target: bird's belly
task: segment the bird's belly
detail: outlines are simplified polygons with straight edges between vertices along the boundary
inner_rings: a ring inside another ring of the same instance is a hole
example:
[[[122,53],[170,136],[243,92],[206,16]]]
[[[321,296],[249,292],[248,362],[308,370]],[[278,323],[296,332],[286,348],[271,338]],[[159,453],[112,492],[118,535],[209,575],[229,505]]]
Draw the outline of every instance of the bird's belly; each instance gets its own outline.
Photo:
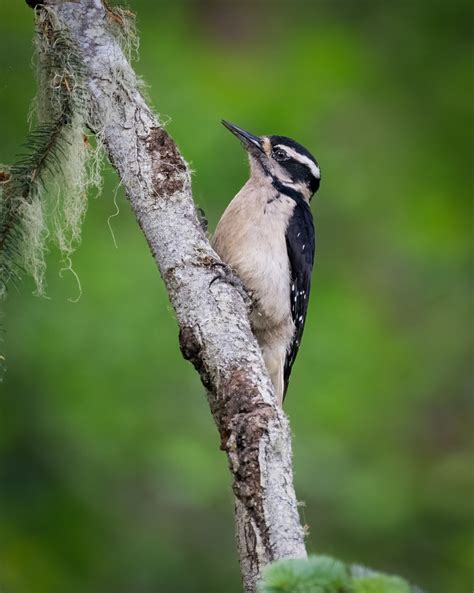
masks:
[[[241,243],[242,247],[235,262],[228,262],[235,270],[250,293],[254,306],[251,316],[252,326],[263,329],[281,324],[290,318],[290,278],[289,265],[284,234],[266,232],[260,226],[253,229],[248,229],[247,236]]]
[[[288,255],[286,243],[286,229],[296,203],[288,197],[280,195],[276,200],[274,188],[263,186],[254,186],[250,181],[228,206],[217,227],[213,242],[214,247],[223,260],[234,269],[251,295],[254,304],[251,319],[254,329],[270,329],[291,320],[290,299],[290,275]]]

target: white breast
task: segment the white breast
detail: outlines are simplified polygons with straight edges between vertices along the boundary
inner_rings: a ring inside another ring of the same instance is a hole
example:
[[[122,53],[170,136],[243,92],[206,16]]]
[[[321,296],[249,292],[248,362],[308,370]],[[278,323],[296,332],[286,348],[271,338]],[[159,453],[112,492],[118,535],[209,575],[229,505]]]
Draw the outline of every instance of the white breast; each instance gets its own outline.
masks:
[[[252,323],[255,329],[273,327],[288,320],[290,316],[290,274],[285,235],[287,226],[295,206],[294,201],[280,193],[276,199],[277,192],[270,184],[251,178],[232,201],[224,213],[217,227],[213,240],[213,245],[220,257],[235,270],[246,287],[251,293],[256,306],[252,315]]]

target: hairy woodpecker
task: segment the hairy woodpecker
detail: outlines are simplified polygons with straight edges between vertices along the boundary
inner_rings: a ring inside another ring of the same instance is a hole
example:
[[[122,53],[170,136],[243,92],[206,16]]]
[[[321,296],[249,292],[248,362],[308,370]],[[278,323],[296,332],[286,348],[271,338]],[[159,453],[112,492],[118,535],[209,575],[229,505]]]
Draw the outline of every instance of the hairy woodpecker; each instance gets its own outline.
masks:
[[[249,155],[250,167],[250,178],[230,203],[219,222],[213,238],[213,246],[219,255],[237,274],[250,294],[252,305],[250,319],[253,331],[259,344],[280,405],[285,397],[293,364],[301,342],[307,311],[315,246],[315,233],[309,204],[320,183],[320,168],[314,157],[300,144],[284,136],[256,136],[224,120],[223,125],[240,139]]]

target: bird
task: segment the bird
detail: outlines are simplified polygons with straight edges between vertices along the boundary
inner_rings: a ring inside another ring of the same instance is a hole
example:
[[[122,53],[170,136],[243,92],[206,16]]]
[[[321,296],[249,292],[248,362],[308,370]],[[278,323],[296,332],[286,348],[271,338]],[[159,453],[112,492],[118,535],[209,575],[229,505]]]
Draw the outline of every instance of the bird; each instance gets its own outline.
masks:
[[[282,407],[288,387],[291,371],[300,346],[307,314],[315,249],[315,230],[310,205],[311,199],[320,186],[321,174],[318,162],[309,151],[296,141],[280,135],[257,136],[223,119],[222,124],[241,141],[248,154],[250,166],[250,178],[228,205],[218,223],[212,239],[212,246],[223,262],[233,270],[250,296],[251,304],[249,317],[252,331],[257,340],[279,404]]]

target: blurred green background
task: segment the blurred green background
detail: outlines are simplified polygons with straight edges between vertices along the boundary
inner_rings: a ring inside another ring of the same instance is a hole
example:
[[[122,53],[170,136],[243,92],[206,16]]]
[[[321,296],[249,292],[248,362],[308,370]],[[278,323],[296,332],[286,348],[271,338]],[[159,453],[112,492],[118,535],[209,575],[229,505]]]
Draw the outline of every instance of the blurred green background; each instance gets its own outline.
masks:
[[[305,523],[309,525],[308,549],[402,575],[433,593],[462,593],[473,588],[472,356],[469,278],[472,220],[472,16],[468,1],[360,2],[236,1],[156,2],[132,1],[141,35],[140,59],[135,68],[148,84],[148,94],[194,170],[195,199],[207,212],[211,228],[247,176],[246,158],[237,141],[218,123],[222,116],[254,132],[287,134],[306,145],[319,158],[324,180],[312,207],[319,230],[314,285],[304,343],[294,370],[286,405],[293,430],[295,481]],[[0,388],[0,588],[3,593],[235,593],[241,590],[234,542],[232,496],[227,464],[196,373],[179,353],[176,324],[161,280],[120,188],[117,199],[121,214],[110,220],[119,248],[115,247],[108,225],[118,180],[108,165],[103,195],[90,201],[81,244],[72,261],[84,290],[77,304],[78,286],[71,273],[59,278],[61,263],[53,246],[48,259],[48,299],[34,298],[30,279],[11,292],[5,307],[7,376]],[[28,131],[26,115],[36,89],[31,68],[33,13],[21,1],[4,4],[0,24],[0,106],[2,135],[0,162],[13,162]]]

